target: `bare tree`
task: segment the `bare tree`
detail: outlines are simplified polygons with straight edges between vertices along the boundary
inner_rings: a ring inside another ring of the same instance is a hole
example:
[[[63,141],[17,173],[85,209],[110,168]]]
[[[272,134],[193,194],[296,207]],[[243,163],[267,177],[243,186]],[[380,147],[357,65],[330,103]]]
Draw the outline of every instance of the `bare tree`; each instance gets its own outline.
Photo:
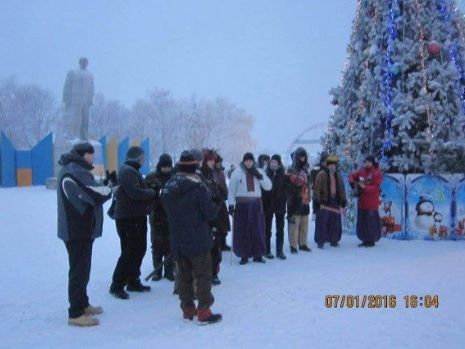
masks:
[[[94,98],[94,104],[91,110],[89,133],[91,137],[97,139],[103,136],[116,137],[121,139],[128,136],[128,132],[129,120],[132,112],[118,100],[106,100],[102,93],[97,93]]]
[[[0,82],[0,101],[3,111],[0,117],[0,128],[7,134],[14,145],[19,148],[30,148],[34,146],[48,134],[53,131],[59,115],[59,110],[55,98],[51,92],[36,85],[19,85],[14,78],[9,78]]]

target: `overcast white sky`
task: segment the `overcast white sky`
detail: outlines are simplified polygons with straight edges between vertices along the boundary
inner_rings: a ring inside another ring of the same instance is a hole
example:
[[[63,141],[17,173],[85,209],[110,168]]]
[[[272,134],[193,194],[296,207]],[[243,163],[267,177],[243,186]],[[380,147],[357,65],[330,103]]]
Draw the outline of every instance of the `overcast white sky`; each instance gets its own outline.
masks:
[[[94,73],[97,91],[104,93],[107,98],[118,98],[129,106],[139,97],[145,96],[148,90],[157,87],[170,90],[175,97],[187,97],[193,94],[206,98],[224,97],[242,107],[256,117],[254,135],[258,142],[258,150],[284,152],[301,129],[328,119],[332,109],[328,90],[339,83],[356,6],[356,0],[198,0],[194,1],[168,0],[123,1],[119,0],[89,1],[42,0],[38,1],[0,0],[0,21],[2,25],[0,67],[0,77],[14,76],[22,83],[36,83],[50,89],[60,98],[66,72],[76,67],[79,56],[87,56],[90,61],[89,69]]]

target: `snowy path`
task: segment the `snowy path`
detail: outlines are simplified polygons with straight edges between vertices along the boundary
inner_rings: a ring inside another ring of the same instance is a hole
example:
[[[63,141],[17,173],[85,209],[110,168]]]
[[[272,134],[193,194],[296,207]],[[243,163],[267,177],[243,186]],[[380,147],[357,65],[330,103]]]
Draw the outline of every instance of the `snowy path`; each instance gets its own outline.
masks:
[[[461,242],[390,241],[383,239],[376,249],[358,249],[355,237],[343,236],[341,247],[292,256],[288,252],[286,261],[273,260],[265,265],[252,264],[240,266],[236,257],[230,265],[230,253],[224,254],[221,275],[222,285],[213,289],[216,300],[213,310],[223,313],[223,322],[213,326],[202,327],[182,321],[177,298],[172,295],[172,284],[167,281],[151,282],[152,293],[132,296],[129,301],[116,300],[107,293],[119,248],[113,221],[106,219],[103,237],[95,242],[92,274],[88,292],[93,304],[103,305],[105,311],[99,327],[90,329],[72,328],[67,325],[67,257],[63,243],[56,238],[56,194],[41,187],[24,189],[0,189],[0,272],[2,283],[0,290],[0,348],[279,348],[465,348],[465,244]],[[326,309],[324,303],[325,294],[384,294],[397,296],[397,307],[393,309]],[[403,295],[439,295],[439,309],[405,309]],[[147,253],[143,266],[143,277],[151,271],[150,257]]]

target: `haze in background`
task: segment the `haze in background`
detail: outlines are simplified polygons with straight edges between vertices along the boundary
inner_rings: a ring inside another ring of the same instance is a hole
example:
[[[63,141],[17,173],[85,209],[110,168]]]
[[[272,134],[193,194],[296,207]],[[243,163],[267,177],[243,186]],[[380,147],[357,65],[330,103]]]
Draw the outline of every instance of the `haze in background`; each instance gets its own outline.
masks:
[[[148,90],[157,87],[170,90],[175,97],[188,97],[194,94],[200,98],[225,97],[255,116],[256,124],[253,133],[257,142],[257,151],[284,152],[302,129],[328,119],[332,111],[328,90],[339,83],[357,1],[346,0],[312,1],[305,0],[275,1],[254,0],[140,1],[134,2],[114,0],[96,1],[70,1],[46,0],[38,2],[2,0],[0,4],[0,20],[3,29],[1,38],[0,77],[16,76],[21,83],[35,83],[50,89],[60,98],[67,70],[76,67],[79,56],[89,57],[89,68],[95,75],[96,91],[104,93],[106,97],[120,99],[130,107],[138,97],[145,97]]]

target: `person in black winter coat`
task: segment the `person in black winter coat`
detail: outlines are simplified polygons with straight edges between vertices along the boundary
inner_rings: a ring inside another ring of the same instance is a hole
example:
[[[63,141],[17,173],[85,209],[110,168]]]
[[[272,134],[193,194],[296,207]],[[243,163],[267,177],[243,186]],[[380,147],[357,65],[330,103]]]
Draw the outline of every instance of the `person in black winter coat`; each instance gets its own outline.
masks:
[[[231,246],[227,245],[226,238],[228,234],[231,230],[231,226],[229,218],[228,207],[227,209],[226,201],[228,198],[228,190],[226,182],[225,169],[223,166],[223,158],[216,151],[217,158],[215,166],[214,175],[215,181],[219,184],[221,189],[224,194],[225,201],[222,202],[218,216],[218,219],[220,223],[220,229],[222,233],[221,238],[221,251],[231,251]]]
[[[210,250],[213,245],[211,222],[217,218],[218,206],[214,204],[209,190],[196,173],[198,163],[191,152],[185,150],[181,155],[180,160],[176,166],[177,172],[166,185],[161,197],[169,223],[171,248],[172,254],[177,262],[178,272],[177,276],[179,296],[184,319],[192,320],[197,315],[200,323],[213,323],[221,320],[221,314],[212,314],[210,308],[215,300],[211,292],[212,282],[212,259]],[[198,308],[194,302],[194,279],[197,287]]]
[[[139,170],[142,166],[144,162],[144,153],[142,148],[134,146],[128,150],[124,165],[120,167],[118,174],[119,186],[115,194],[116,201],[115,214],[116,226],[121,244],[121,253],[114,271],[112,284],[109,292],[117,298],[124,299],[128,299],[129,295],[125,292],[124,287],[127,286],[127,291],[134,292],[149,292],[151,287],[142,285],[140,281],[140,269],[147,246],[147,215],[150,213],[156,193],[153,189],[148,188]]]
[[[151,230],[152,258],[154,270],[152,277],[152,281],[159,281],[163,276],[163,268],[164,270],[164,277],[171,281],[174,281],[174,263],[171,257],[170,252],[169,231],[168,220],[162,204],[160,194],[173,174],[173,162],[171,157],[167,154],[162,154],[156,166],[156,170],[148,174],[145,179],[148,187],[154,190],[156,194],[153,204],[149,219]]]
[[[284,234],[284,223],[286,211],[286,184],[285,171],[280,156],[276,154],[271,157],[269,165],[266,171],[267,176],[271,179],[273,185],[271,191],[262,191],[262,199],[264,207],[266,232],[266,258],[271,259],[275,258],[271,252],[271,240],[273,216],[275,216],[276,223],[276,252],[277,258],[284,260],[286,257],[283,252]]]
[[[86,287],[89,281],[91,268],[92,247],[94,240],[102,235],[103,217],[103,203],[111,197],[111,189],[105,186],[98,186],[91,172],[93,159],[94,147],[88,142],[76,144],[70,153],[62,155],[59,163],[62,167],[58,175],[57,183],[58,237],[64,241],[69,256],[68,296],[70,305],[69,310],[69,324],[79,326],[91,326],[98,325],[98,320],[90,316],[101,314],[104,310],[100,307],[95,307],[89,304]]]
[[[220,207],[225,204],[225,200],[227,199],[227,188],[221,185],[215,175],[215,166],[217,159],[217,154],[212,150],[204,149],[203,152],[204,155],[201,167],[202,180],[210,191],[212,199],[217,206]],[[222,258],[222,252],[221,245],[222,237],[226,234],[224,226],[224,222],[220,221],[219,215],[215,220],[211,222],[213,237],[213,245],[211,250],[212,260],[212,277],[213,275],[212,283],[217,286],[221,283],[218,276],[220,269],[220,265]],[[229,220],[228,216],[225,217]]]

